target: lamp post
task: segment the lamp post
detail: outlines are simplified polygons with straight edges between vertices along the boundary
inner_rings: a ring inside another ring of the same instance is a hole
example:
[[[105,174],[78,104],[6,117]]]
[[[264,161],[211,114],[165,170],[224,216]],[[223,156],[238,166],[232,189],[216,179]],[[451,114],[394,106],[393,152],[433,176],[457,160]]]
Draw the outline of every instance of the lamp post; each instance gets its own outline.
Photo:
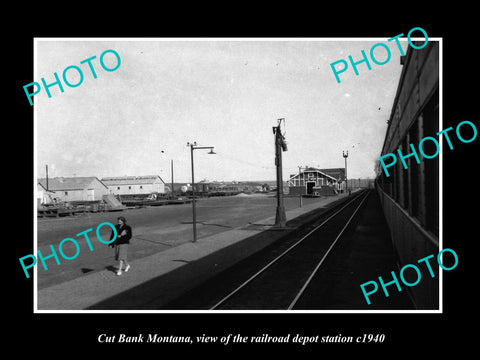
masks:
[[[343,150],[342,153],[345,160],[345,179],[346,187],[345,191],[348,192],[348,186],[347,169],[347,161],[348,155],[348,151],[347,149],[346,154]]]
[[[207,147],[203,146],[197,146],[196,142],[191,143],[187,141],[187,146],[189,146],[191,151],[191,162],[192,184],[192,199],[193,231],[193,242],[197,241],[196,218],[196,205],[195,192],[194,169],[194,160],[193,151],[199,149],[209,149],[211,150],[207,153],[210,154],[216,154],[213,150],[214,147],[210,146]]]

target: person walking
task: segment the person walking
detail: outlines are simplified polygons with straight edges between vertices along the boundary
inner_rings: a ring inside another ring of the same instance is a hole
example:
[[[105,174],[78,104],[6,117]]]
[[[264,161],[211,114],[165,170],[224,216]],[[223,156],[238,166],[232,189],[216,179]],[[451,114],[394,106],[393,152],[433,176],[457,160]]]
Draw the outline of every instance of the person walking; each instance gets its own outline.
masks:
[[[121,216],[117,218],[117,224],[115,227],[117,234],[115,241],[108,246],[114,247],[115,251],[115,260],[119,261],[118,269],[117,270],[116,275],[122,275],[122,265],[124,265],[124,271],[128,272],[131,266],[128,264],[127,259],[128,248],[132,235],[132,231],[131,226],[127,225],[125,217]],[[112,240],[114,236],[114,233],[112,229],[110,240]]]

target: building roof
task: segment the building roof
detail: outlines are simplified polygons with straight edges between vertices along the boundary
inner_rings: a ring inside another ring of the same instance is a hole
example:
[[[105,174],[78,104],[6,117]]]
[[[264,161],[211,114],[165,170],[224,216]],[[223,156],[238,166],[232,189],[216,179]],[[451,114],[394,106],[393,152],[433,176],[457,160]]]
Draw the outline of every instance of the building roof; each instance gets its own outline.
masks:
[[[57,177],[53,178],[48,178],[48,190],[56,191],[69,190],[82,190],[86,189],[95,181],[99,182],[106,187],[105,184],[96,177]],[[38,179],[38,182],[43,188],[47,189],[47,184],[46,178]]]
[[[332,168],[328,169],[320,169],[320,171],[335,178],[340,181],[343,181],[345,178],[345,168]]]
[[[308,173],[312,172],[319,173],[326,177],[330,178],[337,181],[338,179],[331,175],[332,174],[327,174],[324,170],[326,169],[321,170],[316,168],[310,167],[308,167],[308,168],[302,171],[302,173]],[[292,174],[289,180],[289,181],[299,176],[299,174]]]
[[[44,191],[53,193],[55,192],[51,189],[47,190],[46,187],[46,183],[45,186],[40,183],[37,183],[37,191]],[[50,183],[49,186],[50,188]]]
[[[146,184],[150,184],[158,180],[164,183],[163,179],[158,175],[147,175],[143,176],[127,176],[109,177],[105,177],[100,180],[108,186],[117,185],[129,185]]]

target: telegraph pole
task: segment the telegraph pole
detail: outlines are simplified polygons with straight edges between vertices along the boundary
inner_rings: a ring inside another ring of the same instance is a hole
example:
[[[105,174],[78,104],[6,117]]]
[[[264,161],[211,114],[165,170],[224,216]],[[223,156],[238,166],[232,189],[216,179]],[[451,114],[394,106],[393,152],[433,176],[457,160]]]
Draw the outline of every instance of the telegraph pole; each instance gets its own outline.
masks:
[[[279,118],[277,127],[273,127],[273,133],[275,136],[275,159],[276,171],[277,193],[277,206],[276,213],[275,226],[281,227],[285,227],[286,223],[286,217],[284,204],[283,197],[283,191],[282,168],[282,151],[287,151],[287,145],[284,137],[281,132],[281,122],[284,121],[284,118]]]
[[[171,199],[174,199],[174,181],[173,164],[173,159],[171,159]],[[163,154],[166,152],[163,150],[161,150],[161,153]]]
[[[171,192],[171,196],[172,200],[175,198],[174,193],[174,182],[173,165],[173,159],[171,159],[171,187],[172,185]]]
[[[48,173],[48,165],[44,165],[46,166],[46,189],[48,192],[49,188],[49,184]]]

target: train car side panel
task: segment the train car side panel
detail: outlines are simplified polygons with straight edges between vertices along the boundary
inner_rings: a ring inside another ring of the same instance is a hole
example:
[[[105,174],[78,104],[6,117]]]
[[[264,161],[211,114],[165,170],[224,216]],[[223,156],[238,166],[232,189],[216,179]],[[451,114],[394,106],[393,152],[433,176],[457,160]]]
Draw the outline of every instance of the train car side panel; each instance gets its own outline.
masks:
[[[428,159],[422,158],[419,165],[414,157],[404,159],[409,169],[405,169],[400,159],[389,170],[390,176],[387,176],[378,165],[376,184],[386,218],[401,267],[407,264],[417,264],[418,260],[439,251],[439,158]],[[392,110],[381,154],[393,153],[398,155],[397,148],[405,155],[412,154],[410,143],[417,147],[420,140],[426,136],[436,137],[439,129],[439,41],[430,41],[426,47],[420,50],[409,49],[403,60],[404,64]],[[417,309],[439,309],[438,266],[435,277],[431,278],[427,272],[422,272],[422,276],[429,276],[417,286],[408,289]],[[430,154],[436,150],[424,147],[425,153]]]

